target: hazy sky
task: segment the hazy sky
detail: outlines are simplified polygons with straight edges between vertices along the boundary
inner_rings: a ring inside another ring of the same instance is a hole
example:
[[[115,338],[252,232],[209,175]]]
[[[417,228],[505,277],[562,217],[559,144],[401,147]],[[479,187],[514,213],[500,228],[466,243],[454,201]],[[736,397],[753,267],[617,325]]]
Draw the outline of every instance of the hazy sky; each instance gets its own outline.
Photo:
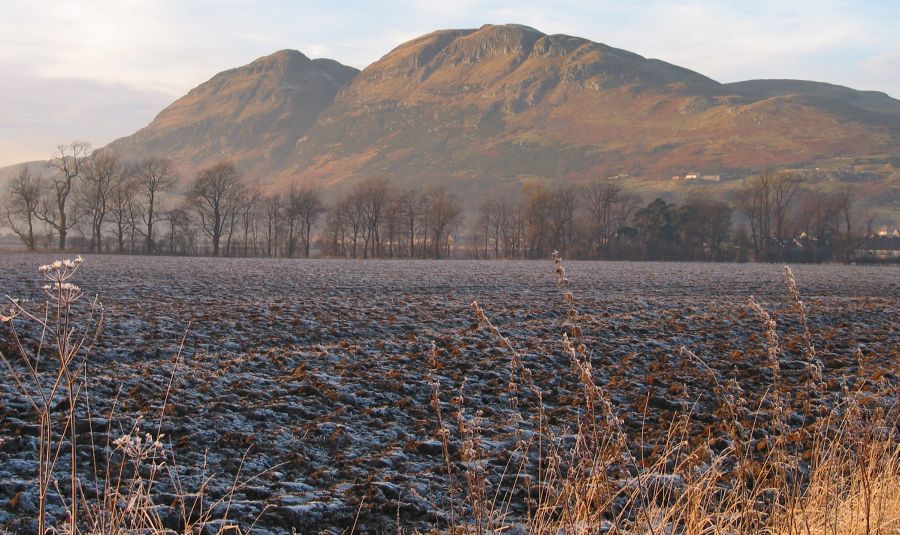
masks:
[[[472,0],[316,1],[260,0],[3,0],[0,19],[0,166],[31,159],[46,159],[58,143],[85,138],[97,147],[146,125],[163,107],[218,72],[284,48],[298,49],[311,57],[326,57],[361,68],[406,40],[437,29],[478,27],[486,23],[517,22],[546,32],[572,34],[687,67],[724,82],[758,78],[801,78],[881,91],[900,98],[900,0],[840,1],[836,0],[672,1],[634,0],[476,1]]]

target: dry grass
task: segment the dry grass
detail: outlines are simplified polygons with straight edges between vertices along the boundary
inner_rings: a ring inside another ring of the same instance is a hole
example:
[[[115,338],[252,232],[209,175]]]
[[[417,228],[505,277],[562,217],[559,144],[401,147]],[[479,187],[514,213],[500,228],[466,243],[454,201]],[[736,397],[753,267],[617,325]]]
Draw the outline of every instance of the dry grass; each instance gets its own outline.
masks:
[[[630,441],[610,397],[594,378],[590,351],[582,344],[579,315],[561,259],[554,253],[554,263],[566,320],[560,343],[582,385],[581,416],[573,446],[563,447],[554,428],[544,421],[541,392],[511,341],[500,332],[477,303],[472,303],[477,321],[510,355],[510,388],[518,392],[521,383],[537,404],[539,437],[518,445],[525,458],[537,459],[534,467],[523,461],[515,484],[526,485],[534,500],[527,521],[516,528],[534,534],[564,534],[623,533],[700,535],[705,534],[759,533],[792,535],[885,534],[900,533],[900,439],[898,431],[897,385],[869,382],[862,365],[855,391],[844,390],[831,400],[830,410],[813,412],[809,393],[825,391],[805,308],[791,270],[785,266],[785,280],[792,310],[798,315],[807,370],[803,396],[791,391],[783,384],[779,363],[781,352],[775,318],[752,297],[747,303],[764,327],[766,360],[773,382],[757,409],[765,408],[765,419],[746,426],[749,400],[737,381],[724,382],[703,360],[684,348],[680,350],[710,375],[726,419],[727,447],[715,454],[709,446],[714,437],[692,438],[690,411],[674,416],[660,455],[652,462],[636,458],[632,451],[643,451],[642,444]],[[450,532],[471,534],[494,533],[514,528],[500,512],[508,509],[513,490],[494,487],[480,475],[472,448],[463,447],[462,463],[473,473],[462,478],[469,487],[455,483],[456,474],[448,470],[452,488],[461,487],[462,498],[450,503],[453,513]],[[447,467],[451,467],[449,429],[441,425]],[[803,425],[791,424],[789,414],[797,408],[805,415]],[[890,410],[879,407],[872,399],[894,400]],[[468,433],[459,435],[463,443],[478,442]],[[762,429],[763,440],[751,438]],[[484,502],[485,495],[495,497],[495,502]],[[441,415],[436,391],[434,405]]]

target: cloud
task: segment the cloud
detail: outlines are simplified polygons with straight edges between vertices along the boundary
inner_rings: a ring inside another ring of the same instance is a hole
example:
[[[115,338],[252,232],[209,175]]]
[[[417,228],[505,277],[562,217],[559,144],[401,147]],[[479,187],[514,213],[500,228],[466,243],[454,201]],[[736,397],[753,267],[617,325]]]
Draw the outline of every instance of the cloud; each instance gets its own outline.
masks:
[[[47,78],[26,73],[13,77],[0,77],[0,152],[0,167],[28,160],[48,158],[57,144],[83,139],[99,147],[118,137],[132,132],[146,125],[164,107],[172,102],[172,97],[166,93],[136,90],[121,84],[107,84],[76,78]],[[0,72],[8,71],[10,67],[0,62]]]
[[[900,93],[900,73],[879,73],[871,67],[884,50],[896,49],[895,29],[900,21],[900,9],[873,2],[866,3],[832,0],[779,2],[771,0],[743,3],[714,0],[616,2],[559,0],[552,5],[541,1],[462,0],[312,1],[224,1],[130,0],[119,2],[97,0],[36,2],[11,0],[0,23],[0,62],[15,63],[41,77],[80,77],[178,96],[221,70],[241,65],[280,48],[297,48],[311,56],[326,56],[362,68],[405,40],[440,28],[477,27],[485,23],[521,22],[546,32],[578,35],[682,65],[723,80],[786,76],[824,79],[840,83],[877,81],[894,94]]]
[[[894,29],[900,25],[900,2],[893,5],[875,1],[811,0],[736,2],[721,0],[647,0],[634,2],[561,0],[551,3],[529,0],[513,2],[495,0],[459,1],[404,0],[396,3],[406,15],[398,20],[423,33],[437,28],[458,27],[477,27],[485,23],[519,22],[549,33],[564,33],[583,37],[689,68],[723,82],[760,78],[796,78],[816,80],[863,88],[878,88],[900,98],[900,70],[890,66],[898,47]]]
[[[836,73],[822,68],[823,58],[830,60],[844,52],[844,47],[865,29],[863,24],[851,18],[832,19],[818,10],[804,8],[803,2],[791,3],[792,9],[781,8],[771,2],[760,2],[755,9],[738,8],[731,5],[694,2],[675,6],[661,3],[640,17],[636,25],[643,30],[646,54],[691,68],[723,81],[734,81],[752,78],[821,78],[825,74],[834,79]],[[634,39],[628,39],[629,45],[637,45]]]

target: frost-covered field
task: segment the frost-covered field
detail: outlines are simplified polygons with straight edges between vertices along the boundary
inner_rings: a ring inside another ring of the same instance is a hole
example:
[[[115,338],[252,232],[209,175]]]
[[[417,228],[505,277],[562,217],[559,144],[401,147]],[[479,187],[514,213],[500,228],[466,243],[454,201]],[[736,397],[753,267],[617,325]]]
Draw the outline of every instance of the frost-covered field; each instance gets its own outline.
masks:
[[[566,309],[550,262],[260,260],[88,256],[75,281],[88,295],[99,294],[106,308],[103,334],[90,359],[91,399],[98,414],[117,396],[123,426],[142,412],[151,424],[160,412],[176,349],[185,334],[184,359],[176,376],[162,428],[179,462],[184,487],[199,486],[202,469],[217,474],[210,494],[225,490],[237,473],[262,476],[238,490],[229,516],[252,521],[266,505],[255,531],[341,532],[355,523],[370,532],[393,531],[396,519],[409,526],[423,528],[443,522],[448,485],[431,399],[430,373],[440,383],[446,402],[461,391],[467,411],[483,410],[485,455],[490,473],[499,477],[521,432],[507,393],[509,356],[492,337],[478,330],[470,304],[475,299],[518,349],[542,390],[551,421],[561,429],[577,424],[578,383],[560,343]],[[677,410],[693,408],[698,426],[711,425],[716,407],[710,377],[677,350],[683,344],[726,378],[736,377],[748,395],[761,395],[770,384],[760,321],[745,305],[752,294],[775,316],[785,349],[781,364],[786,383],[800,385],[802,370],[796,315],[790,311],[779,265],[566,262],[566,269],[598,381],[604,384],[630,435],[643,438],[648,457]],[[836,391],[853,380],[859,362],[851,353],[860,347],[867,366],[896,383],[900,343],[900,269],[894,267],[796,266],[794,271],[809,311],[812,329],[830,387]],[[4,369],[0,378],[0,525],[23,530],[34,511],[35,432],[28,406],[18,397]],[[38,267],[52,256],[5,254],[0,259],[0,295],[40,300]],[[439,370],[429,363],[432,340],[440,353]],[[0,350],[10,353],[5,325],[0,336]]]

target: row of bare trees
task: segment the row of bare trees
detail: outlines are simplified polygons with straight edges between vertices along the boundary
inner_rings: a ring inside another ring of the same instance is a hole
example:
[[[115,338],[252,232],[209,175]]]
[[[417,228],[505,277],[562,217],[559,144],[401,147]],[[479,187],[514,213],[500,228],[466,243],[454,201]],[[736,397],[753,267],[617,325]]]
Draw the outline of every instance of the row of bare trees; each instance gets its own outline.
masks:
[[[7,184],[2,210],[5,222],[31,251],[41,246],[66,249],[73,228],[80,237],[76,247],[99,252],[288,257],[319,255],[355,258],[446,258],[454,255],[481,258],[546,258],[554,249],[571,258],[670,260],[847,260],[871,230],[872,220],[860,213],[851,188],[826,192],[806,187],[792,175],[767,171],[746,181],[727,202],[694,190],[676,204],[658,198],[649,203],[614,180],[598,180],[582,184],[526,185],[520,195],[490,197],[467,210],[447,188],[397,189],[384,177],[367,178],[355,184],[329,206],[320,190],[298,179],[281,192],[265,194],[243,181],[232,162],[223,162],[201,170],[183,187],[170,160],[157,157],[126,163],[107,150],[93,151],[88,143],[78,142],[60,146],[48,163],[52,172],[42,177],[25,168]],[[469,223],[463,226],[466,210]]]
[[[744,230],[751,247],[754,259],[765,261],[795,260],[816,261],[838,260],[850,261],[854,252],[872,232],[874,216],[859,209],[854,189],[848,185],[826,191],[805,187],[798,176],[768,170],[750,179],[734,195],[734,205],[745,224]]]
[[[244,182],[233,164],[226,161],[201,170],[182,188],[172,160],[155,157],[127,163],[108,150],[92,151],[88,143],[76,142],[61,146],[49,163],[49,176],[38,176],[26,167],[7,184],[3,205],[4,221],[30,250],[50,246],[49,237],[56,239],[55,248],[62,250],[72,245],[69,232],[74,229],[81,235],[74,247],[95,252],[159,254],[202,254],[236,256],[309,257],[317,246],[323,254],[359,258],[390,256],[441,258],[449,255],[462,219],[462,209],[456,198],[445,189],[396,191],[385,178],[371,178],[358,183],[329,209],[320,190],[305,182],[293,181],[285,191],[263,195],[259,189]]]
[[[314,237],[313,232],[322,216],[327,210],[321,191],[309,185],[295,181],[291,183],[287,191],[266,196],[262,200],[263,210],[259,213],[263,220],[265,240],[264,256],[273,257],[279,256],[290,257],[296,256],[301,248],[305,257],[310,257]],[[255,213],[251,207],[248,208],[243,218],[245,231],[252,227]],[[249,243],[249,236],[246,231],[244,243]]]
[[[196,252],[198,231],[208,238],[214,255],[218,255],[222,236],[233,237],[239,207],[246,206],[250,196],[231,163],[218,164],[198,173],[178,205],[173,208],[163,208],[163,204],[172,205],[177,198],[176,187],[179,181],[172,160],[152,156],[137,162],[125,162],[108,150],[92,151],[88,142],[76,142],[59,146],[57,152],[48,162],[51,172],[46,176],[36,175],[26,166],[7,184],[3,214],[6,223],[30,251],[39,246],[39,226],[43,225],[56,239],[56,248],[66,250],[71,229],[79,230],[83,239],[81,247],[94,252],[103,251],[125,253]],[[167,223],[169,227],[164,236],[159,227]]]
[[[804,261],[817,262],[833,260],[851,261],[855,250],[871,235],[873,219],[859,208],[852,187],[846,186],[828,191],[804,186],[795,175],[768,170],[745,181],[733,195],[731,202],[712,197],[701,190],[690,191],[676,204],[658,198],[645,205],[640,196],[614,180],[600,180],[582,184],[567,184],[551,187],[531,185],[524,188],[519,199],[488,198],[480,205],[471,234],[472,249],[479,258],[547,257],[554,249],[569,257],[582,258],[654,260],[711,260]]]
[[[498,198],[488,198],[481,204],[472,234],[475,254],[481,258],[512,258],[519,257],[544,258],[555,250],[568,257],[580,258],[627,259],[658,259],[723,260],[725,241],[731,236],[731,209],[727,204],[699,193],[692,194],[679,206],[657,199],[645,206],[640,196],[612,180],[599,180],[583,184],[569,184],[552,187],[531,185],[524,188],[520,199],[514,201]]]
[[[455,237],[461,226],[463,213],[462,205],[446,188],[436,187],[421,191],[415,189],[397,190],[383,177],[375,177],[360,182],[338,200],[328,214],[322,238],[322,253],[332,256],[357,258],[386,257],[411,258],[448,258],[458,241]]]
[[[53,171],[46,176],[34,174],[26,165],[7,185],[4,215],[6,223],[30,251],[38,247],[37,225],[44,224],[56,236],[58,250],[66,249],[71,229],[79,227],[89,244],[89,251],[101,251],[105,228],[112,227],[120,253],[125,251],[130,232],[131,252],[136,252],[135,241],[139,235],[143,240],[145,252],[154,252],[154,227],[163,217],[158,208],[158,199],[160,195],[171,190],[177,180],[171,160],[159,158],[148,158],[140,162],[126,163],[109,151],[92,151],[89,143],[76,141],[70,144],[58,146],[57,153],[47,162]]]

